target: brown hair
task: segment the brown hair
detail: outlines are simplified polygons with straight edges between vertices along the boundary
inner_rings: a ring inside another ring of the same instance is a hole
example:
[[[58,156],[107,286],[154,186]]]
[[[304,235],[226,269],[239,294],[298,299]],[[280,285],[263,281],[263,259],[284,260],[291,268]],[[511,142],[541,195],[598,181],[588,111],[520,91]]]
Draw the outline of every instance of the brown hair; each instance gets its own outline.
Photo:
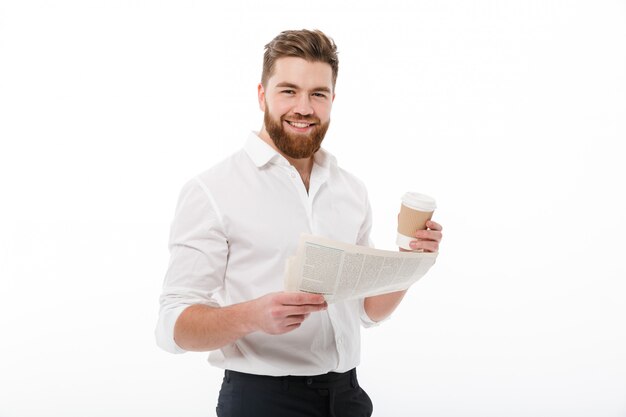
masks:
[[[327,63],[331,66],[332,72],[332,81],[334,90],[338,72],[338,65],[337,48],[332,38],[327,37],[324,33],[318,30],[311,31],[304,29],[302,30],[293,30],[283,31],[265,46],[262,75],[261,82],[263,86],[267,86],[267,81],[271,76],[273,72],[275,63],[279,58],[288,57],[295,57],[302,58],[311,62],[322,62]]]

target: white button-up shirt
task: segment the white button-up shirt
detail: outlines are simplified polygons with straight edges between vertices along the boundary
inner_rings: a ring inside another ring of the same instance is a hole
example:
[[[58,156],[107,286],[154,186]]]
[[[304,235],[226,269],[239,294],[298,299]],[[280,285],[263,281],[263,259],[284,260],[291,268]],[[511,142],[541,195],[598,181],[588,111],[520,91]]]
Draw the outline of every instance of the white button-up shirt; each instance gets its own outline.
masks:
[[[243,149],[187,183],[181,193],[170,235],[170,263],[165,277],[156,332],[157,344],[165,350],[174,353],[185,352],[176,343],[173,337],[175,322],[184,309],[195,303],[218,307],[247,301],[284,289],[285,260],[295,254],[300,233],[309,233],[353,244],[370,245],[371,211],[365,187],[358,179],[337,166],[335,158],[321,148],[315,155],[308,193],[296,169],[283,157],[255,134],[251,133]],[[330,372],[344,372],[357,366],[360,358],[360,324],[367,326],[376,324],[366,315],[362,299],[331,304],[326,311],[312,313],[298,329],[282,335],[271,335],[258,331],[210,353],[208,362],[217,367],[248,373],[277,376],[290,375],[315,375]]]

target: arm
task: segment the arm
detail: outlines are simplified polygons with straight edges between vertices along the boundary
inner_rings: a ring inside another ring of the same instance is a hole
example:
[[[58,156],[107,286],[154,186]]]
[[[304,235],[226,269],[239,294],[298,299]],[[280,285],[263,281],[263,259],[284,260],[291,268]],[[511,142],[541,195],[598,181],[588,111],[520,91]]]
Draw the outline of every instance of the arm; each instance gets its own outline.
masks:
[[[407,290],[378,295],[365,298],[364,305],[365,310],[370,319],[376,322],[382,321],[383,320],[393,313],[404,297],[407,291]]]
[[[263,331],[270,334],[280,334],[297,329],[311,312],[327,308],[323,296],[299,293],[275,293],[266,295],[250,301],[221,308],[213,295],[223,287],[228,255],[227,237],[218,211],[211,201],[210,191],[198,181],[192,179],[182,190],[170,236],[170,263],[166,275],[160,300],[161,305],[156,331],[157,344],[170,353],[182,353],[189,350],[198,351],[214,350],[231,343],[255,331]]]
[[[364,305],[365,311],[372,320],[377,322],[383,320],[393,313],[406,294],[407,290],[395,292],[365,298]],[[428,221],[427,224],[428,229],[417,231],[415,236],[417,240],[411,242],[411,247],[415,250],[423,250],[427,252],[434,252],[438,251],[440,242],[442,238],[442,226],[434,221]]]
[[[297,329],[306,318],[313,312],[324,310],[328,307],[321,295],[301,293],[284,293],[280,292],[266,295],[251,301],[220,308],[203,305],[193,305],[185,309],[177,319],[174,330],[174,338],[178,346],[185,350],[192,351],[202,351],[215,350],[231,343],[255,331],[262,331],[269,334],[283,334]]]

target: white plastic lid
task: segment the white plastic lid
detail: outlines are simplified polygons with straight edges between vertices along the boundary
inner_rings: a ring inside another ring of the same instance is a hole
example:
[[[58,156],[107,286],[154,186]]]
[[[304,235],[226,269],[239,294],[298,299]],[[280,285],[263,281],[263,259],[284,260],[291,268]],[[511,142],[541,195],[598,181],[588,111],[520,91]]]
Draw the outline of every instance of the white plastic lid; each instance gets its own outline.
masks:
[[[406,206],[415,210],[427,212],[435,211],[436,207],[436,203],[435,199],[427,195],[414,192],[408,192],[403,195],[402,199],[402,203]]]

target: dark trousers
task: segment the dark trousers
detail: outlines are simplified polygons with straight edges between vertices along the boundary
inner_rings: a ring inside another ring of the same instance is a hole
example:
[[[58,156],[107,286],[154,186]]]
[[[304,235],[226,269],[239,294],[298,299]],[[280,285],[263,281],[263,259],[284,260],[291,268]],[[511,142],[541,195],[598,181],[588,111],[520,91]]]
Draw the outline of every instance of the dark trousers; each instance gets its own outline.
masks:
[[[275,377],[247,374],[226,370],[219,396],[217,409],[217,417],[370,417],[373,410],[372,403],[366,392],[359,387],[355,369],[344,373],[331,373],[315,376],[295,376]]]

